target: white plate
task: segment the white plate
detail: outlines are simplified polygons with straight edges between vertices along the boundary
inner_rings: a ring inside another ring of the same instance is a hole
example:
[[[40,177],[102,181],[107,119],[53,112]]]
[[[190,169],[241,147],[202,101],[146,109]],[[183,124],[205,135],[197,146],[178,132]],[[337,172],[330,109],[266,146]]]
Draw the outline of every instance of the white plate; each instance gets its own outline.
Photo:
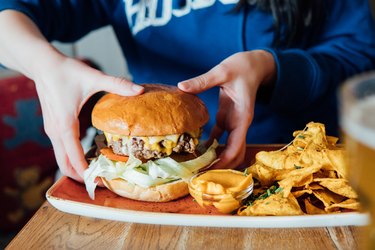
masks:
[[[193,207],[197,207],[199,212],[200,207],[189,197],[169,203],[159,204],[134,201],[119,197],[106,189],[98,189],[95,201],[90,200],[83,185],[65,177],[63,177],[48,190],[46,194],[47,200],[57,209],[64,212],[78,215],[110,220],[137,223],[169,225],[186,226],[230,227],[235,228],[283,228],[306,227],[320,227],[343,226],[363,226],[367,224],[369,220],[369,214],[353,212],[322,215],[281,216],[245,216],[225,215],[197,214],[179,213],[180,209],[188,206]],[[154,206],[164,206],[164,211],[168,211],[168,209],[173,212],[162,212],[138,211],[141,209],[131,204],[141,205],[147,208]],[[132,209],[127,209],[127,207],[132,207]]]
[[[246,217],[240,216],[204,215],[165,213],[149,212],[120,209],[109,207],[105,207],[66,200],[57,199],[47,196],[48,201],[57,209],[68,213],[84,216],[118,221],[149,224],[173,225],[180,226],[197,226],[220,227],[247,228],[284,228],[307,227],[321,227],[344,226],[354,225],[357,226],[363,226],[367,224],[370,217],[366,214],[352,212],[348,213],[321,215],[285,216],[268,216]]]

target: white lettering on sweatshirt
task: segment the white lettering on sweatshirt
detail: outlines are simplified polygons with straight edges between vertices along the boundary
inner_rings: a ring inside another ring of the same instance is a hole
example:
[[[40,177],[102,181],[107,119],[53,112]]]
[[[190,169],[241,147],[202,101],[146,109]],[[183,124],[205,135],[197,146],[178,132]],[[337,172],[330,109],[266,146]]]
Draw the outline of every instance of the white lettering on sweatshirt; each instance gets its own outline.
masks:
[[[192,10],[196,10],[210,7],[215,4],[216,1],[218,1],[225,5],[234,4],[238,2],[238,0],[185,0],[186,1],[185,5],[178,8],[172,6],[174,0],[124,0],[125,6],[125,10],[128,23],[132,31],[133,35],[150,26],[164,26],[171,20],[172,16],[179,17],[189,14]],[[158,5],[160,9],[161,7],[160,16],[157,16],[157,11]]]

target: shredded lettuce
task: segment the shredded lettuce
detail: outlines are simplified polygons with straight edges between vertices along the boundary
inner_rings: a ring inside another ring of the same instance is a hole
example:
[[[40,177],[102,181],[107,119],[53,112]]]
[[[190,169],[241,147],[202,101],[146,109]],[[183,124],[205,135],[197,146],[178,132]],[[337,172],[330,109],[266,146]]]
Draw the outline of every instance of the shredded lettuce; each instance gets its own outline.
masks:
[[[216,149],[219,143],[215,140],[205,153],[195,159],[183,162],[178,162],[169,157],[164,158],[153,161],[149,160],[148,162],[144,163],[135,157],[131,155],[126,163],[122,162],[112,161],[102,155],[90,162],[89,168],[84,173],[84,180],[86,187],[86,189],[91,199],[95,199],[95,190],[97,186],[96,177],[102,177],[109,180],[119,178],[143,187],[149,187],[158,185],[181,179],[185,179],[186,180],[198,172],[201,168],[209,167],[216,162]]]
[[[215,149],[217,148],[219,144],[215,139],[212,144],[205,153],[201,155],[201,156],[191,160],[179,163],[184,167],[187,168],[191,172],[195,173],[202,169],[203,168],[208,168],[210,167],[218,161]]]

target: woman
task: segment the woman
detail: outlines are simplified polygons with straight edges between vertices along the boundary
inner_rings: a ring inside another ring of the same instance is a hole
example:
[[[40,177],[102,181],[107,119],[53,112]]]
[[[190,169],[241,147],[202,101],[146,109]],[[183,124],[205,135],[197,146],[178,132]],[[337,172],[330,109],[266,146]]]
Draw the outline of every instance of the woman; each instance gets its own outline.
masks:
[[[176,0],[151,1],[141,0],[99,0],[81,1],[77,0],[53,1],[29,0],[1,0],[0,5],[0,62],[10,68],[16,69],[35,81],[43,112],[45,129],[52,142],[59,165],[64,174],[81,181],[84,170],[87,166],[78,140],[79,132],[77,117],[82,106],[91,95],[99,91],[106,91],[126,95],[142,94],[143,88],[133,83],[148,83],[159,82],[178,85],[181,90],[193,93],[199,93],[208,106],[213,118],[217,110],[216,121],[212,118],[206,132],[211,130],[211,138],[222,136],[225,131],[226,150],[220,155],[221,160],[216,167],[235,167],[243,161],[246,143],[281,143],[290,140],[292,131],[303,128],[306,123],[312,120],[325,123],[329,134],[337,134],[336,88],[346,77],[374,68],[375,46],[374,24],[371,17],[367,1],[363,0],[251,0]],[[67,42],[75,41],[89,32],[106,25],[112,25],[128,62],[133,81],[108,76],[56,51],[48,42],[52,40]]]

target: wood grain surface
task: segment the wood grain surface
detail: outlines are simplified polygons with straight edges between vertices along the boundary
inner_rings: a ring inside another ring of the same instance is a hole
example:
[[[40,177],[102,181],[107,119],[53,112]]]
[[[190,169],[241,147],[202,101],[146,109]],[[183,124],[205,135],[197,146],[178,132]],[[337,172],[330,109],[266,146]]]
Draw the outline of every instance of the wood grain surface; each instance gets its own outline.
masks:
[[[269,250],[274,249],[359,249],[361,227],[338,227],[275,229],[222,228],[195,227],[152,225],[120,222],[89,218],[60,212],[46,201],[30,221],[19,233],[8,246],[7,249],[134,249],[265,249]]]

